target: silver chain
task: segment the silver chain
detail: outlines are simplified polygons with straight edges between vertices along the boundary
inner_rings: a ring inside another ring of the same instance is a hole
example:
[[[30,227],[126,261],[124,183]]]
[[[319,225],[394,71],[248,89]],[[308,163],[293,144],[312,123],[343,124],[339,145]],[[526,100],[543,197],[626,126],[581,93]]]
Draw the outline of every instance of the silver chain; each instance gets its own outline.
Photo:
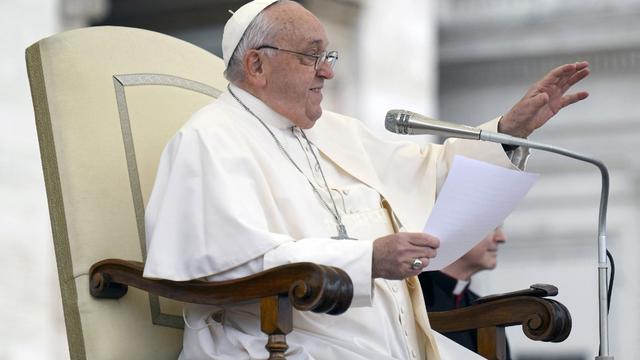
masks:
[[[325,177],[319,161],[305,133],[301,130],[302,134],[310,148],[310,150],[317,164],[324,183],[334,208],[332,210],[330,206],[323,198],[318,189],[297,164],[286,150],[283,145],[263,120],[259,117],[245,104],[241,101],[231,89],[228,83],[227,88],[232,96],[246,111],[258,120],[271,136],[281,151],[293,165],[305,178],[315,193],[322,204],[331,214],[334,218],[337,224],[338,236],[332,238],[341,239],[350,239],[346,231],[346,228],[342,222],[342,219],[339,213],[334,199]],[[301,141],[296,137],[299,143]]]
[[[318,158],[313,148],[315,146],[311,143],[302,129],[299,130],[307,143],[320,172],[322,178],[334,208],[336,220],[337,220],[339,224],[342,224],[342,220],[340,216],[334,199],[330,189],[327,183],[323,170],[321,166]],[[295,136],[302,148],[304,147],[297,136]],[[311,182],[307,177],[307,179],[311,184]]]

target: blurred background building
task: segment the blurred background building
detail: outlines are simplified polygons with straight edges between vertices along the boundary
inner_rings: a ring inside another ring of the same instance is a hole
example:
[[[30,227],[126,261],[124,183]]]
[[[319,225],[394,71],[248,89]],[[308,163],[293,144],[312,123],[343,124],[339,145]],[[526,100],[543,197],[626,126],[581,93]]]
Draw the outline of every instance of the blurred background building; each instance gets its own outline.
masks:
[[[610,319],[611,351],[619,359],[633,358],[640,350],[638,266],[640,197],[640,162],[634,154],[640,142],[637,93],[640,82],[640,2],[633,0],[431,0],[302,0],[326,25],[332,48],[341,51],[336,78],[327,83],[324,107],[358,117],[384,136],[383,119],[387,109],[404,108],[472,126],[505,113],[524,93],[528,85],[558,64],[589,59],[593,74],[579,87],[589,89],[592,98],[567,110],[531,138],[591,154],[603,160],[610,167],[612,187],[609,216],[609,246],[616,258],[617,273]],[[246,1],[218,0],[7,0],[0,2],[0,37],[3,49],[0,55],[0,168],[0,325],[0,359],[69,359],[34,120],[24,61],[24,49],[37,40],[64,30],[93,25],[115,25],[141,27],[179,37],[220,55],[220,40],[229,9],[235,10]],[[598,340],[596,272],[596,232],[600,177],[595,167],[536,151],[530,161],[529,170],[543,174],[537,186],[504,225],[510,241],[501,250],[498,269],[478,275],[473,286],[482,294],[515,290],[540,281],[555,284],[561,289],[558,298],[572,311],[574,325],[571,337],[559,345],[529,342],[518,328],[508,330],[514,359],[591,359],[597,354]]]

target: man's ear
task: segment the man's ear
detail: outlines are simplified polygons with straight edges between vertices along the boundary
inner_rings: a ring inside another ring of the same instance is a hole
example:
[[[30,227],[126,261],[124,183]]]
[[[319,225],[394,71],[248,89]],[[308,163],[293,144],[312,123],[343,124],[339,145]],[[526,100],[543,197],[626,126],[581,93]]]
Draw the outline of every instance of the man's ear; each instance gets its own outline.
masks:
[[[266,85],[266,74],[268,65],[263,62],[264,58],[260,52],[254,49],[250,49],[245,55],[243,64],[245,71],[245,80],[249,83],[254,86],[260,87]]]

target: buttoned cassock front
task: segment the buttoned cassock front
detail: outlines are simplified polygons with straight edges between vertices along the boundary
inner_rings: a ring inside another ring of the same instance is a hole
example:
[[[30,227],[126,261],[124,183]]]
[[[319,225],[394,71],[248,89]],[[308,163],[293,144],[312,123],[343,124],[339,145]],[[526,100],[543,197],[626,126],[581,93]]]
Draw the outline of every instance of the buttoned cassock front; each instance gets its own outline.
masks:
[[[358,120],[326,111],[313,128],[305,131],[310,145],[290,122],[256,98],[236,87],[231,90],[263,120],[305,174],[300,173],[285,156],[267,130],[226,91],[216,101],[197,112],[169,143],[162,155],[154,188],[146,210],[147,256],[144,276],[177,280],[204,278],[220,280],[238,277],[286,263],[305,261],[340,267],[348,273],[354,284],[354,298],[351,308],[344,315],[336,316],[294,311],[294,331],[287,336],[289,359],[383,359],[440,358],[428,322],[420,288],[415,278],[399,281],[371,279],[372,241],[393,231],[388,214],[380,205],[380,199],[387,200],[406,231],[420,232],[456,153],[507,167],[514,167],[499,145],[462,140],[421,148],[413,143],[384,141],[371,134]],[[187,322],[181,359],[266,359],[266,335],[260,332],[257,303],[223,307],[186,306],[185,317]],[[312,181],[327,204],[332,205],[312,153],[319,150],[318,159],[350,236],[358,240],[335,240],[335,220],[308,183]],[[483,127],[495,131],[497,124],[495,119]]]

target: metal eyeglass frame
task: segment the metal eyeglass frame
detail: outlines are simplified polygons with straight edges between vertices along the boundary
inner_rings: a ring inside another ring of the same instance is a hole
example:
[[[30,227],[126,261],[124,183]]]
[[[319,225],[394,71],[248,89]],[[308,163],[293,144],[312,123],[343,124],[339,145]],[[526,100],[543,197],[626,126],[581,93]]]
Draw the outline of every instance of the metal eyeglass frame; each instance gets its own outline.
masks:
[[[286,52],[293,54],[307,57],[311,57],[315,59],[314,69],[317,71],[325,62],[329,64],[330,68],[333,69],[339,57],[337,51],[324,51],[319,54],[308,54],[291,50],[279,48],[274,46],[268,45],[262,45],[258,47],[257,46],[256,50],[269,49]],[[302,63],[309,66],[312,64],[305,64],[304,62]]]

